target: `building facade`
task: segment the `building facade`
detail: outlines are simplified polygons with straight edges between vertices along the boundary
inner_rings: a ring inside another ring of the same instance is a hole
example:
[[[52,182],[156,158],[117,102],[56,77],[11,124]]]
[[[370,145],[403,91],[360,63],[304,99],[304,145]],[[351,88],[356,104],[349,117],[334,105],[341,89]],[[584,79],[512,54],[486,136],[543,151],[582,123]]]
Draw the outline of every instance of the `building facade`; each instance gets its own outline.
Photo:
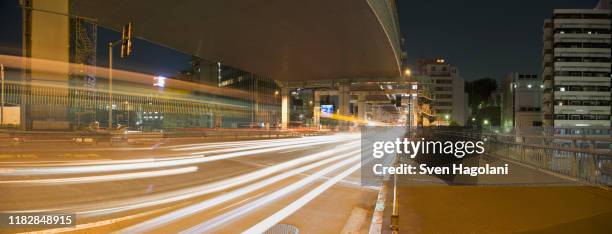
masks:
[[[464,89],[465,83],[459,72],[458,68],[447,63],[442,59],[420,59],[417,64],[417,70],[416,72],[424,87],[430,91],[432,100],[430,106],[433,117],[432,125],[449,125],[453,122],[462,126],[466,124],[467,112],[466,104],[467,102],[467,95]]]
[[[508,74],[502,85],[502,113],[501,118],[502,126],[505,131],[509,131],[513,129],[518,130],[525,130],[532,127],[538,127],[542,126],[541,100],[543,87],[542,81],[537,74],[530,74],[513,72]]]
[[[555,135],[598,135],[609,136],[611,123],[610,91],[611,73],[610,61],[611,56],[610,9],[555,9],[551,19],[545,20],[544,27],[543,70],[542,74],[544,91],[542,102],[544,115],[544,125],[554,129]]]

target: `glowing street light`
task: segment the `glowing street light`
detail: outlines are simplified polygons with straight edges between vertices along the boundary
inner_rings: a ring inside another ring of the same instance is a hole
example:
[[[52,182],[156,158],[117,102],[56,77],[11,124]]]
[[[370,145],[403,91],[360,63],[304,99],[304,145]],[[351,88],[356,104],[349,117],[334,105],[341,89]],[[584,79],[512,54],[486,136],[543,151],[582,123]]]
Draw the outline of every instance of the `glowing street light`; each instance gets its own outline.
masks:
[[[484,125],[488,125],[489,124],[489,120],[485,119],[483,122]]]
[[[449,120],[450,116],[447,114],[444,116],[445,120]]]
[[[411,75],[411,70],[410,69],[406,69],[404,70],[404,74],[406,77],[410,77]]]

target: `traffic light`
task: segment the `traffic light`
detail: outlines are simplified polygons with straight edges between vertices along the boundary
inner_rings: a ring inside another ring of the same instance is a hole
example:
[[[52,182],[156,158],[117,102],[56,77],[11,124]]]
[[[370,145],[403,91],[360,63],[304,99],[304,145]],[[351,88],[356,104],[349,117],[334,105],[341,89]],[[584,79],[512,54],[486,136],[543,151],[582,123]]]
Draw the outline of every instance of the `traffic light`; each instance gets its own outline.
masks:
[[[121,59],[130,55],[132,51],[132,24],[131,22],[129,23],[123,27],[122,33],[121,46]]]

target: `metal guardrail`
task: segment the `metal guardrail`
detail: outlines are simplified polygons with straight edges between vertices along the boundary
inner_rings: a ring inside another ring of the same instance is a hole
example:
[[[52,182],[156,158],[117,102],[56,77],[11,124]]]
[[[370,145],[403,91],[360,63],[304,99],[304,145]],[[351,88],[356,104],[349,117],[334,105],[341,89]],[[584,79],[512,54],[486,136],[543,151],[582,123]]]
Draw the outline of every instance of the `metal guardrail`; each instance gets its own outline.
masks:
[[[500,134],[476,132],[477,131],[436,131],[439,133],[453,135],[465,138],[479,140],[486,140],[485,146],[487,154],[496,157],[507,159],[521,163],[543,170],[565,176],[578,181],[590,184],[612,185],[612,152],[609,150],[598,150],[590,148],[563,147],[555,145],[538,144],[538,139],[541,142],[549,142],[557,138],[545,136],[512,136]],[[564,136],[561,140],[569,140],[574,141],[585,140],[581,137],[573,139]],[[610,138],[595,138],[599,141],[612,141]],[[516,142],[517,137],[523,140]]]
[[[487,146],[489,155],[505,158],[520,162],[541,169],[564,175],[582,182],[597,184],[612,185],[612,156],[610,153],[598,152],[586,149],[582,151],[574,148],[568,148],[541,146],[528,144],[503,141],[499,141],[493,138],[487,142]]]
[[[82,144],[96,144],[100,142],[119,143],[142,143],[159,141],[169,139],[218,139],[231,140],[261,138],[276,138],[297,137],[321,135],[329,134],[331,132],[315,131],[303,131],[263,130],[255,130],[213,129],[205,130],[174,131],[168,132],[110,132],[47,132],[25,131],[12,131],[0,130],[0,146],[26,143],[41,142],[72,142]]]

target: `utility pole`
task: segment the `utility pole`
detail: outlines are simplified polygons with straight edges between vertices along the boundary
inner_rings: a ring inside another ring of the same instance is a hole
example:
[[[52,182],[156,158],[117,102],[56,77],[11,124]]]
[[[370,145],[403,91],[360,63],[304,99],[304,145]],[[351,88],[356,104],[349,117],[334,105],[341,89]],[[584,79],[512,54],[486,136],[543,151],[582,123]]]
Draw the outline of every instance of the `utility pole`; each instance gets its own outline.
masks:
[[[112,121],[113,123],[112,116],[113,108],[112,95],[113,63],[113,47],[121,42],[121,58],[126,57],[131,54],[132,48],[132,24],[131,22],[123,27],[122,33],[122,37],[120,40],[113,42],[109,42],[108,46],[109,54],[109,100],[108,123],[108,130],[112,129]]]

